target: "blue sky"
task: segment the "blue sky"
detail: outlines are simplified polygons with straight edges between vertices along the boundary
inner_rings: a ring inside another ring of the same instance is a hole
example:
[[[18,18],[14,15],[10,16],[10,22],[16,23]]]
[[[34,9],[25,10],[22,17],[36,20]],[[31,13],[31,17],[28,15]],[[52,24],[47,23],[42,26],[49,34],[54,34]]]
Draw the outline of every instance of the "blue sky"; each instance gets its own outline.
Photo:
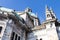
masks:
[[[49,6],[47,7],[52,7],[52,8],[54,11],[58,19],[60,20],[60,0],[0,0],[0,6],[2,6],[13,9],[20,11],[22,11],[26,8],[28,7],[31,8],[34,13],[37,13],[40,20],[42,23],[45,19],[45,5]]]

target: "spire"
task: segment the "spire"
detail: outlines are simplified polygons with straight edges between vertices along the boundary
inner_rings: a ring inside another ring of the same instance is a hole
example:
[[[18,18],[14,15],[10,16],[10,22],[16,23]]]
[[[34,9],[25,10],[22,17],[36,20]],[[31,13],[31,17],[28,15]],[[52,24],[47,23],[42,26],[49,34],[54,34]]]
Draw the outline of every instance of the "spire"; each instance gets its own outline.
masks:
[[[56,19],[56,14],[55,16],[54,12],[50,6],[50,11],[53,17]]]
[[[45,13],[46,11],[46,20],[52,19],[50,11],[48,7],[47,5],[45,11],[46,9]]]
[[[49,10],[47,4],[45,7],[47,12]]]
[[[49,11],[50,13],[48,6],[47,5],[45,6],[46,14],[50,14]]]

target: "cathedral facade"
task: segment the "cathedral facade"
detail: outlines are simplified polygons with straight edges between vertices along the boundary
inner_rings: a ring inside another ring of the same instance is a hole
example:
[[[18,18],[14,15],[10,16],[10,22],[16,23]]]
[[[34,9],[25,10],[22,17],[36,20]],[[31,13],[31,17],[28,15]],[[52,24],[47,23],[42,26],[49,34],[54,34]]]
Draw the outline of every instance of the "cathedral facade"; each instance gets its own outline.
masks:
[[[45,10],[46,20],[41,24],[38,17],[35,13],[34,14],[30,8],[26,8],[26,10],[22,11],[18,11],[7,8],[3,7],[0,7],[0,40],[60,40],[60,23],[57,19],[57,18],[52,9],[51,7],[49,11],[49,9],[46,5],[46,12]]]

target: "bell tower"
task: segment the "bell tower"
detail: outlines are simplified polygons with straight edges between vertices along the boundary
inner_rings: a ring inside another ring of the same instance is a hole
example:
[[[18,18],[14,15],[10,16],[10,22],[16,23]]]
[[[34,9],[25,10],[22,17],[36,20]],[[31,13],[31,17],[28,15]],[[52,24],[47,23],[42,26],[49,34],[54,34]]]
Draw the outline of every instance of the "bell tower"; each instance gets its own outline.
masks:
[[[51,7],[50,6],[50,10],[47,5],[45,11],[46,9],[45,13],[46,11],[45,15],[46,13],[46,19],[45,24],[46,22],[46,28],[50,28],[55,27],[55,23],[57,18],[56,17]]]
[[[51,7],[49,11],[49,9],[47,5],[46,7],[46,12],[45,10],[46,14],[46,20],[55,19],[56,19],[56,17]]]

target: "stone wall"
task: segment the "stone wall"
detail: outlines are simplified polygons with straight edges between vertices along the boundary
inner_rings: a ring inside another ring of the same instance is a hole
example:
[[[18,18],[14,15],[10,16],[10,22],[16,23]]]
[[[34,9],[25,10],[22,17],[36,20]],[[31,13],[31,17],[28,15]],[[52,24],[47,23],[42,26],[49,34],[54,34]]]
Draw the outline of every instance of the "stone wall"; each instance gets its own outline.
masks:
[[[3,40],[10,40],[11,33],[12,31],[12,27],[8,24],[6,27],[5,31],[4,29],[4,33],[2,39]]]
[[[2,27],[2,29],[0,29],[0,40],[2,40],[3,35],[5,30],[7,21],[6,20],[4,21],[5,20],[0,20],[0,27]]]
[[[6,26],[5,31],[3,28],[4,32],[2,38],[2,40],[11,40],[12,38],[12,34],[14,31],[15,35],[14,33],[14,38],[12,39],[17,39],[18,40],[19,36],[20,38],[20,40],[25,40],[26,38],[25,37],[25,33],[26,33],[24,29],[22,28],[20,28],[22,27],[15,24],[13,23],[15,22],[11,21],[13,22],[9,21],[5,24]],[[17,38],[15,38],[16,36],[17,34]],[[5,27],[5,26],[4,25],[4,27]]]
[[[26,13],[23,13],[19,16],[21,16],[29,27],[33,27],[33,23],[32,22],[28,16],[30,16]]]
[[[28,35],[27,40],[42,40],[40,39],[45,40],[58,40],[58,36],[56,30],[56,28],[50,28],[48,29],[36,30],[30,33],[28,33]]]

